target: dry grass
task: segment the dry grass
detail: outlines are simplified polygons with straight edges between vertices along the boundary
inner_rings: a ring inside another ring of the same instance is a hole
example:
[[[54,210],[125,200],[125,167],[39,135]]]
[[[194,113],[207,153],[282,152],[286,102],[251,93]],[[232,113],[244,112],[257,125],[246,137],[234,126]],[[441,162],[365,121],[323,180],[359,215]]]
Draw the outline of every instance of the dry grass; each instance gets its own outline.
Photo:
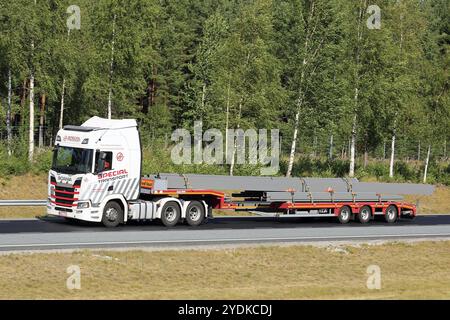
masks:
[[[409,195],[405,196],[405,200],[414,204],[418,204],[418,214],[423,214],[450,213],[450,187],[444,186],[438,186],[433,194],[429,196],[425,196]]]
[[[29,175],[11,177],[10,179],[0,179],[0,199],[9,199],[13,200],[22,199],[47,199],[47,176],[37,176]],[[450,187],[443,186],[439,186],[433,195],[429,196],[420,196],[410,195],[405,197],[406,201],[416,204],[419,199],[419,214],[450,213]],[[45,214],[45,207],[8,207],[0,208],[0,219],[15,218],[31,218]],[[213,215],[220,216],[239,216],[252,215],[254,214],[243,212],[235,212],[232,210],[216,210]],[[226,193],[231,194],[234,190],[227,190]]]
[[[162,251],[84,251],[69,253],[12,254],[0,256],[0,299],[211,299],[398,299],[450,299],[450,242],[401,243],[372,246],[364,245],[359,247],[323,248],[307,246],[261,247],[215,250]],[[380,265],[382,278],[381,290],[369,290],[366,286],[368,265]],[[81,269],[81,290],[70,290],[66,289],[67,269],[71,265],[78,265]]]
[[[7,179],[0,178],[0,200],[19,200],[24,199],[43,200],[47,198],[47,176],[41,175],[39,176],[27,174],[27,175],[11,177]],[[0,207],[0,219],[11,218],[30,218],[45,214],[45,207]]]

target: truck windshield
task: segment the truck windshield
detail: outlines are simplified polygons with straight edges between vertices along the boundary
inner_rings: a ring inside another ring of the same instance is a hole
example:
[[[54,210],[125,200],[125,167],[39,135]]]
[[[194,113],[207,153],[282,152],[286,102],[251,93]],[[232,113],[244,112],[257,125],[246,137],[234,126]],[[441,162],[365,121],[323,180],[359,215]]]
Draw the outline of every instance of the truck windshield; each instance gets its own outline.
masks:
[[[57,146],[54,151],[53,157],[52,170],[63,173],[72,174],[89,173],[92,169],[92,165],[93,149],[86,149],[69,147]]]

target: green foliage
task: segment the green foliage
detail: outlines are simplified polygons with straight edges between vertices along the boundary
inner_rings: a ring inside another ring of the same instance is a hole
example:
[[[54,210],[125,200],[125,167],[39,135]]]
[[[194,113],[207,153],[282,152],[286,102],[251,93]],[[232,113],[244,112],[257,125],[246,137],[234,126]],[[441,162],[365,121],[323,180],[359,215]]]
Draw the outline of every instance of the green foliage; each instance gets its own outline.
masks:
[[[24,174],[30,170],[30,165],[26,157],[26,153],[24,154],[20,151],[20,147],[15,149],[12,155],[8,155],[7,147],[2,143],[0,146],[0,175],[3,177],[7,177],[13,175],[19,175]]]

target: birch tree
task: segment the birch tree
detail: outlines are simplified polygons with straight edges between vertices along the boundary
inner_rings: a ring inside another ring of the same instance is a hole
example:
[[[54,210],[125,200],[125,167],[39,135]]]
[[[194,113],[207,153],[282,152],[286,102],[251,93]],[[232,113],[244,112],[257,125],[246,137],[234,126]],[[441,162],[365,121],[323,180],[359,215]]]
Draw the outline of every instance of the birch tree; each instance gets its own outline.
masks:
[[[113,86],[114,66],[114,55],[115,51],[116,31],[116,14],[113,15],[112,24],[111,45],[110,44],[111,50],[111,55],[109,69],[109,77],[108,98],[108,119],[111,119],[112,111],[112,105],[113,91],[112,84]]]
[[[34,72],[35,74],[33,57],[35,49],[35,40],[32,36],[31,41],[29,69],[30,74],[29,81],[29,142],[28,159],[31,163],[33,161],[34,153],[34,83],[35,79],[34,76]],[[37,4],[37,0],[34,0],[34,5],[33,16],[34,18],[35,14]]]
[[[339,3],[319,0],[299,1],[281,1],[277,3],[275,27],[277,31],[277,35],[281,40],[276,43],[277,52],[284,66],[282,75],[283,83],[290,93],[290,99],[293,103],[287,114],[292,127],[289,131],[292,136],[286,175],[291,177],[296,151],[298,147],[300,127],[315,127],[320,118],[325,120],[326,116],[317,117],[318,110],[323,110],[327,116],[330,110],[327,94],[320,96],[319,92],[323,95],[327,80],[330,76],[324,67],[339,56],[338,42],[342,40],[338,32],[342,19],[337,13],[341,8]]]
[[[352,123],[351,135],[350,148],[350,158],[349,173],[349,177],[354,177],[355,173],[356,140],[357,128],[357,115],[359,108],[360,82],[361,62],[361,58],[362,42],[364,29],[364,18],[367,6],[367,0],[360,0],[359,4],[357,20],[357,28],[356,39],[355,55],[354,57],[355,61],[354,88],[354,113]]]

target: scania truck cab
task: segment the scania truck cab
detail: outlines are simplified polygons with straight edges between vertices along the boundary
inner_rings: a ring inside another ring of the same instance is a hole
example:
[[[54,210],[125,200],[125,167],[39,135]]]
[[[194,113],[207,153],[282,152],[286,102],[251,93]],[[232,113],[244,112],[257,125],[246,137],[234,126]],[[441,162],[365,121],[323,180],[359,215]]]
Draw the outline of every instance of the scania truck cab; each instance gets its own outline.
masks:
[[[80,126],[66,126],[57,133],[54,150],[52,167],[49,173],[49,185],[48,214],[94,222],[102,222],[106,224],[114,224],[127,221],[128,203],[139,198],[139,187],[141,171],[141,149],[136,120],[112,120],[93,117]]]

